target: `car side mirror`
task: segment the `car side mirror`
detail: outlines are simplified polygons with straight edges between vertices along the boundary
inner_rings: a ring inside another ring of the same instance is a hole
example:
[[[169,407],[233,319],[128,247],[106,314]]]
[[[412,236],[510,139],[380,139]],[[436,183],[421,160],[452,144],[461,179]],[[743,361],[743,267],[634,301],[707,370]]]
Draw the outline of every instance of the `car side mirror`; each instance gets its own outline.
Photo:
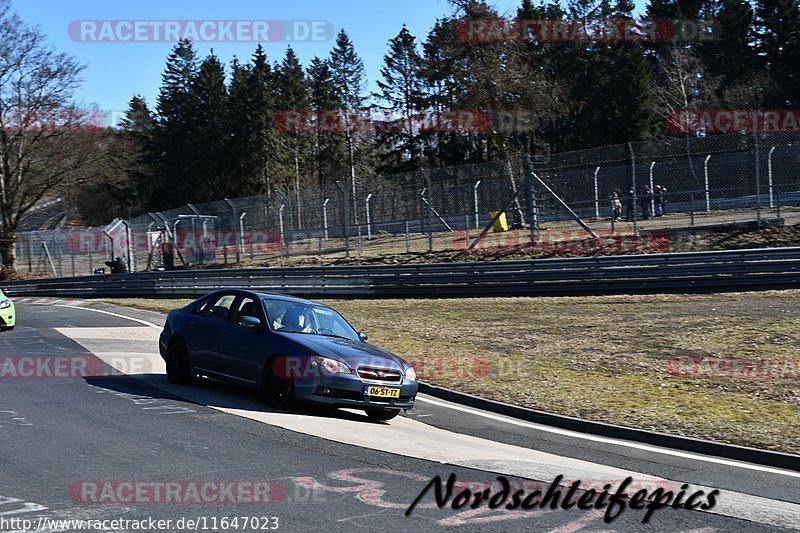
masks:
[[[368,338],[368,336],[366,332],[359,332],[358,335],[361,340],[365,342],[367,342]]]
[[[257,328],[261,324],[260,320],[256,317],[250,316],[243,316],[239,318],[239,325],[248,328]]]

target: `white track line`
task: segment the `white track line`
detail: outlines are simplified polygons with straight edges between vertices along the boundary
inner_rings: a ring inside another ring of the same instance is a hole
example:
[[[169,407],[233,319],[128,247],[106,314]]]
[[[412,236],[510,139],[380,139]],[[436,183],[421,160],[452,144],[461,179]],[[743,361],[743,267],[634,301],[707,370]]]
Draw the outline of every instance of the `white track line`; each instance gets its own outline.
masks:
[[[435,405],[518,426],[590,441],[632,448],[667,455],[739,468],[793,477],[800,478],[800,473],[771,467],[685,452],[628,441],[598,436],[522,421],[436,400],[418,397],[417,400]],[[162,329],[157,325],[147,321],[111,312],[85,307],[78,307],[59,305],[61,307],[67,307],[99,313],[130,320],[153,328]]]
[[[146,326],[158,329],[162,329],[162,326],[159,326],[151,322],[127,316],[120,314],[110,312],[86,307],[80,307],[67,305],[63,305],[59,304],[58,307],[67,307],[73,309],[77,309],[94,312],[129,320],[142,324]]]
[[[469,408],[418,396],[417,401],[421,401],[447,408],[468,413],[509,424],[591,441],[620,446],[684,458],[770,473],[800,478],[800,472],[797,472],[759,465],[692,453],[623,440],[604,437],[527,422]]]

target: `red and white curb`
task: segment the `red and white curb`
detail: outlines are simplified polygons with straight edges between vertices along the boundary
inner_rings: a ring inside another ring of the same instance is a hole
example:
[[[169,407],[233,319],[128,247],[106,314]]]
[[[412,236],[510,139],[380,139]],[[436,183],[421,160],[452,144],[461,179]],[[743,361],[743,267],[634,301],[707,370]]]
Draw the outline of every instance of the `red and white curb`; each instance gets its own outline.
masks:
[[[22,303],[34,305],[58,305],[74,307],[82,306],[87,304],[87,301],[75,300],[69,300],[49,298],[29,298],[26,297],[22,298],[13,298],[13,302],[16,304],[22,304]]]

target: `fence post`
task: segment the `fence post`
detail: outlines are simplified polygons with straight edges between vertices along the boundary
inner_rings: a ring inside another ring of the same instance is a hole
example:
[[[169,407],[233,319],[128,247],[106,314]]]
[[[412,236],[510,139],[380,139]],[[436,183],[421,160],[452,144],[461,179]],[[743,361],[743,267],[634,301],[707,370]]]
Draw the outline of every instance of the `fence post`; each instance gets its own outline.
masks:
[[[694,192],[690,192],[690,227],[694,227],[695,223],[694,210]]]
[[[649,179],[650,197],[651,195],[650,204],[650,213],[651,217],[655,216],[655,194],[653,172],[656,162],[652,160],[649,170]]]
[[[760,151],[758,141],[758,135],[754,127],[753,133],[755,150],[755,168],[756,190],[756,207],[758,228],[761,229],[761,200],[760,177]]]
[[[423,199],[428,200],[426,201],[427,207],[427,213],[428,235],[428,244],[429,252],[433,252],[433,242],[432,219],[433,214],[432,211],[433,207],[432,204],[433,198],[433,194],[430,200],[425,199],[425,195],[426,189],[431,191],[432,194],[433,192],[431,185],[430,172],[426,172],[426,179],[427,187],[422,192]]]
[[[323,217],[324,237],[326,241],[329,238],[328,225],[327,206],[331,198],[326,198],[323,204]]]
[[[710,197],[709,182],[708,163],[711,158],[711,155],[707,155],[704,162],[704,174],[705,196],[706,212],[710,212]]]
[[[598,174],[601,167],[599,166],[595,168],[594,177],[594,190],[595,212],[595,219],[599,220],[600,216],[599,197],[599,193]]]
[[[468,249],[469,241],[469,214],[465,214],[465,235],[464,237],[465,249]]]
[[[239,217],[239,238],[237,244],[237,260],[238,262],[240,252],[239,248],[241,245],[241,253],[244,253],[245,248],[244,227],[244,220],[248,212],[243,212]],[[252,241],[252,235],[251,238]]]
[[[360,224],[356,227],[358,228],[357,235],[357,253],[360,258],[362,254],[362,227]]]
[[[616,219],[615,208],[613,197],[610,199],[611,217],[611,233],[613,234],[615,231],[615,223]]]
[[[627,142],[631,159],[631,176],[632,188],[633,224],[633,229],[634,235],[638,235],[637,223],[638,213],[637,214],[638,206],[637,198],[636,177],[636,167],[634,150],[631,142]]]
[[[27,239],[28,243],[28,265],[29,273],[32,273],[32,261],[33,249],[33,245],[30,234]]]
[[[473,187],[474,214],[475,220],[475,227],[478,228],[480,227],[479,218],[479,211],[478,192],[478,188],[481,183],[481,180],[477,180]]]
[[[94,273],[93,264],[93,259],[92,250],[94,243],[90,230],[89,229],[84,230],[89,234],[88,247],[89,273],[92,274]]]
[[[286,242],[284,228],[284,222],[283,213],[287,203],[282,202],[279,211],[279,226],[281,241],[281,255],[286,257]]]
[[[342,191],[343,197],[343,224],[342,224],[345,243],[345,247],[346,257],[350,258],[350,246],[348,226],[349,210],[349,193],[347,187],[340,181],[336,181],[337,187]]]
[[[768,180],[769,202],[769,207],[772,208],[774,207],[773,186],[772,157],[773,153],[777,147],[773,146],[770,150],[768,154]]]
[[[538,219],[538,215],[535,200],[534,179],[532,165],[529,154],[525,154],[525,189],[527,214],[530,225],[530,239],[529,246],[535,245],[537,241]],[[595,173],[595,193],[597,190],[597,170]],[[599,167],[596,168],[599,172]]]
[[[232,213],[232,219],[234,222],[237,218],[237,210],[235,206],[231,200],[225,197],[223,200],[230,208]],[[240,247],[241,233],[240,231],[240,235],[236,239],[236,262],[239,263],[241,250]],[[227,253],[224,255],[227,263]],[[226,253],[227,251],[227,244],[226,242],[225,247]],[[241,219],[239,219],[240,225],[241,229]]]
[[[365,202],[365,212],[366,216],[367,236],[368,240],[371,240],[371,233],[370,210],[370,200],[373,194],[371,193],[366,196]]]

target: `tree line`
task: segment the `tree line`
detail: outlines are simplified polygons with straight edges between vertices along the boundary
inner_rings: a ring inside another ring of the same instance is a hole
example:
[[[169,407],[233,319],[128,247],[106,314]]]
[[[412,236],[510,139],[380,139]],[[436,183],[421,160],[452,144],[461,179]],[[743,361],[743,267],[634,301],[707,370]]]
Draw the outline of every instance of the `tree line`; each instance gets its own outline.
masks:
[[[572,0],[562,3],[521,1],[514,14],[499,13],[489,4],[474,0],[450,0],[453,11],[419,39],[404,26],[389,41],[374,93],[369,93],[363,62],[345,29],[339,32],[329,54],[303,65],[291,47],[279,58],[269,58],[260,45],[249,58],[224,64],[213,52],[201,58],[190,41],[178,42],[167,58],[156,102],[133,96],[120,129],[78,129],[79,119],[59,129],[47,124],[37,130],[26,114],[72,106],[82,67],[74,58],[56,52],[39,30],[18,19],[7,0],[0,0],[0,23],[7,44],[0,52],[0,116],[3,134],[0,138],[0,254],[13,261],[12,245],[20,218],[41,200],[57,194],[71,200],[85,224],[100,225],[117,216],[127,217],[190,203],[279,191],[291,196],[305,188],[327,187],[339,180],[352,190],[375,175],[394,176],[399,187],[408,173],[420,169],[502,160],[520,153],[547,154],[667,136],[666,117],[679,109],[793,109],[800,103],[800,18],[797,0],[649,0],[643,16],[648,19],[714,20],[718,31],[714,40],[539,40],[534,37],[465,39],[464,22],[483,21],[487,26],[507,20],[634,20],[632,0]],[[497,123],[497,116],[511,117],[510,125]]]
[[[500,160],[518,153],[546,154],[667,136],[666,117],[676,110],[691,108],[779,109],[797,107],[800,94],[800,17],[796,0],[651,0],[647,5],[645,19],[715,21],[713,40],[567,41],[530,38],[465,39],[464,27],[469,21],[509,22],[487,3],[468,0],[453,2],[453,15],[438,21],[421,42],[404,25],[389,42],[375,93],[367,95],[364,65],[345,29],[339,32],[330,55],[303,66],[292,48],[272,65],[260,45],[245,64],[235,58],[226,67],[213,52],[201,60],[190,42],[179,41],[168,58],[154,110],[139,95],[132,98],[122,129],[135,154],[119,198],[139,201],[145,210],[163,210],[183,204],[282,190],[290,195],[306,187],[342,181],[351,186],[377,173],[389,176],[425,168]],[[521,20],[634,20],[632,0],[533,4],[533,0],[522,0],[513,18]],[[448,112],[467,109],[470,124]],[[323,112],[338,111],[333,129]],[[366,129],[358,118],[373,117]],[[498,126],[498,112],[509,119]]]

